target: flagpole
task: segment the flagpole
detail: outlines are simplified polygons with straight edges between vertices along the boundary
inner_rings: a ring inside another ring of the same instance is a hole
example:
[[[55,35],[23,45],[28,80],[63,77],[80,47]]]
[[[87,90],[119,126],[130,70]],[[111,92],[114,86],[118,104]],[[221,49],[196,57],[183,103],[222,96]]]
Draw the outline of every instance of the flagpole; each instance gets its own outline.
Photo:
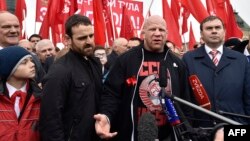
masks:
[[[111,46],[109,44],[108,35],[107,31],[106,24],[104,25],[105,27],[105,37],[106,41],[104,47],[105,45],[104,49],[105,48],[107,47],[105,46]],[[104,13],[102,13],[103,19],[105,19]]]
[[[38,5],[37,7],[38,1],[39,0],[36,0],[35,3],[35,9],[36,11],[35,16],[36,14],[35,18],[34,29],[34,33],[36,33],[36,27],[37,21],[36,23],[37,16],[37,12],[38,8],[37,10]]]
[[[37,24],[36,26],[37,23],[35,19],[34,31],[35,34],[36,32],[36,28]]]
[[[155,0],[151,0],[151,2],[149,8],[145,17],[146,19],[148,17],[150,10],[154,1]],[[140,31],[141,31],[144,25],[144,21],[146,20],[144,20],[141,27]]]
[[[145,17],[146,18],[149,16],[150,10],[154,1],[155,0],[151,0],[151,2],[149,8]]]
[[[107,28],[106,27],[105,34],[106,42],[105,43],[105,47],[103,48],[106,48],[110,46],[109,43],[107,32]]]
[[[110,14],[111,18],[112,25],[113,37],[113,42],[116,38],[116,34],[115,36],[116,33],[115,30],[116,30],[114,25],[113,14],[112,8],[110,3],[109,6],[110,12],[111,16]]]
[[[23,30],[23,34],[24,34],[26,39],[27,39],[27,33],[26,32],[27,26],[26,19],[27,21],[26,16],[26,14],[24,13],[26,13],[24,9],[22,9],[22,12],[24,21],[24,25],[22,29]],[[24,29],[25,26],[25,31]],[[22,22],[21,20],[20,22]],[[23,37],[23,35],[21,36]]]
[[[186,52],[189,51],[187,49],[187,45],[184,34],[182,34],[184,43],[184,49],[183,47],[184,50],[182,51]]]

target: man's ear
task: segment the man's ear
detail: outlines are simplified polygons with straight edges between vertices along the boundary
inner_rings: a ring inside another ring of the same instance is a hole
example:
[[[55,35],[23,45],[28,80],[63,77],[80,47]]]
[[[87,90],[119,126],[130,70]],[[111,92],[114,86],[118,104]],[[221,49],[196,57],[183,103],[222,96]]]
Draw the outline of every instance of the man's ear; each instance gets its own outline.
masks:
[[[144,39],[145,35],[145,31],[143,30],[142,29],[141,33],[140,33],[142,38]]]
[[[66,47],[70,47],[72,43],[72,41],[71,37],[70,37],[66,34],[65,33],[64,40],[64,44]]]
[[[204,33],[200,32],[200,39],[203,40],[203,34]]]

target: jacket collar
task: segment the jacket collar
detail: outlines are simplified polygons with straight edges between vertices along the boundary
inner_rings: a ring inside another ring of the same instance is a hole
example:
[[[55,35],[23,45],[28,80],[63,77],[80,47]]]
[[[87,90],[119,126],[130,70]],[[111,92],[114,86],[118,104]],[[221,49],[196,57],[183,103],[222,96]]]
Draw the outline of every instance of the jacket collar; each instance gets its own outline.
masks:
[[[33,96],[37,98],[41,97],[42,93],[42,89],[37,85],[35,81],[31,80],[29,80],[29,88],[27,92],[28,93],[35,95]],[[4,83],[6,83],[2,80],[0,80],[0,95],[7,95],[6,87]]]
[[[143,53],[144,51],[142,50],[146,50],[144,47],[144,43],[142,42],[139,46],[135,47],[134,47],[128,51],[131,51],[136,50],[140,52],[141,53],[138,53],[137,57],[140,58],[141,58],[145,55]],[[164,52],[167,53],[170,49],[165,45],[164,46]]]
[[[212,61],[209,57],[205,50],[204,44],[203,46],[200,46],[202,47],[196,49],[196,51],[194,51],[194,57],[195,61],[197,59],[201,59],[201,63],[211,68],[216,69],[217,72],[219,71],[230,64],[231,64],[231,61],[237,58],[237,57],[234,52],[233,52],[229,49],[225,47],[223,47],[223,53],[219,63],[217,67],[217,68],[214,66]]]

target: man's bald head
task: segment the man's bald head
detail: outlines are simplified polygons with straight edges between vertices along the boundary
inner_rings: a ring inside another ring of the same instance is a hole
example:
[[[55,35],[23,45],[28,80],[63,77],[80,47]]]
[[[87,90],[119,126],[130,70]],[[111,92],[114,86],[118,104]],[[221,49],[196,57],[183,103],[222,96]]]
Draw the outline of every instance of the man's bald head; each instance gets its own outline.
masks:
[[[161,16],[157,15],[152,15],[154,16],[151,16],[145,20],[142,30],[142,33],[144,33],[146,29],[147,29],[149,25],[158,24],[160,24],[164,26],[165,28],[167,25],[166,26],[166,22]]]
[[[19,41],[18,45],[24,48],[30,52],[33,52],[33,48],[31,47],[33,47],[32,43],[28,40],[27,39],[23,39]]]
[[[149,18],[145,20],[145,22],[143,26],[142,33],[144,37],[144,48],[149,51],[156,52],[163,52],[167,36],[167,31],[166,24],[165,20],[161,17],[157,15],[153,15],[155,16],[150,16]]]
[[[118,38],[116,38],[113,43],[113,50],[119,55],[120,55],[127,51],[128,50],[127,45],[128,42],[127,39],[120,37]]]

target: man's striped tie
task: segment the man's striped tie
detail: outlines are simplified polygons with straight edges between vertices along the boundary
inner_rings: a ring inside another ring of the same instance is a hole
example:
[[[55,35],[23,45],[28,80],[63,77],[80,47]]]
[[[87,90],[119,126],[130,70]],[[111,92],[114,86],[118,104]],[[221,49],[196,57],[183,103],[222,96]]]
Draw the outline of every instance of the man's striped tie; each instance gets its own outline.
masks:
[[[215,65],[216,66],[217,66],[219,61],[217,57],[218,51],[216,50],[211,50],[213,51],[210,51],[211,56],[212,54],[212,60]]]

